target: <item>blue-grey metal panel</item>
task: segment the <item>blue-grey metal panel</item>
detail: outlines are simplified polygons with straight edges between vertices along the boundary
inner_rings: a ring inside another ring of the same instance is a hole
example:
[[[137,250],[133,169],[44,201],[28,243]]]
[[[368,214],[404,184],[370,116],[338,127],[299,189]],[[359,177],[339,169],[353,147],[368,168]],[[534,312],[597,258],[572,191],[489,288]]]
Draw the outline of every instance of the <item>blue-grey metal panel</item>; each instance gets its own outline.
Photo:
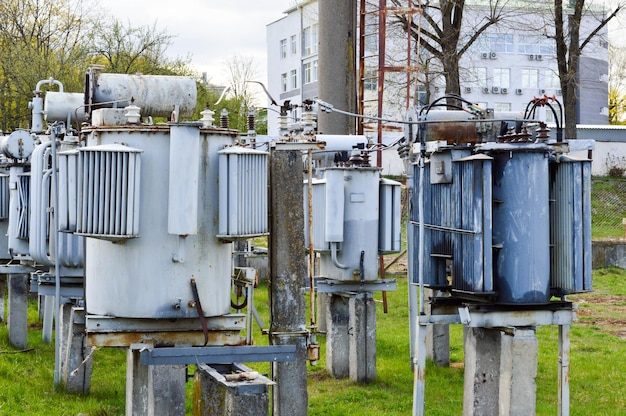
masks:
[[[550,215],[551,229],[551,287],[554,294],[559,295],[589,291],[591,290],[591,207],[590,203],[591,181],[591,160],[585,159],[577,159],[565,156],[561,156],[551,167],[550,195],[551,205]]]
[[[459,201],[455,206],[456,211],[455,217],[453,276],[453,289],[478,294],[489,293],[493,291],[492,259],[492,243],[491,176],[491,159],[482,155],[478,155],[457,160],[453,165],[453,174],[455,186],[454,194],[458,195]]]
[[[497,302],[503,304],[543,304],[549,302],[550,297],[549,218],[549,184],[548,151],[536,145],[517,144],[500,146],[494,145],[493,184],[493,242],[495,247],[494,260],[494,278],[497,295]]]
[[[429,179],[431,166],[428,161],[423,169],[423,178],[424,229],[424,266],[423,270],[424,278],[423,284],[430,287],[443,288],[448,287],[446,264],[452,257],[452,239],[450,235],[440,229],[436,229],[430,226],[447,227],[451,226],[452,185],[448,184],[431,184]],[[411,202],[410,219],[414,229],[411,254],[411,260],[414,264],[413,270],[419,270],[419,257],[418,253],[419,241],[419,193],[420,167],[414,164],[414,169],[415,191]],[[412,278],[414,284],[420,283],[417,271]]]

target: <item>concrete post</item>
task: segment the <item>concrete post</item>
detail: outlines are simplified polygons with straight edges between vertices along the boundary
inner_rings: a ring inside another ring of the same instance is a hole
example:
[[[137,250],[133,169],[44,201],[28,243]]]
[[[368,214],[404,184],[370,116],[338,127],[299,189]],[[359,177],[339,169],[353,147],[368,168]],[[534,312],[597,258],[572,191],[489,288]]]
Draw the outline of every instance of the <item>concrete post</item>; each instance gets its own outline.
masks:
[[[376,305],[373,298],[372,293],[360,293],[350,297],[349,302],[349,325],[350,343],[349,347],[350,355],[350,379],[356,382],[368,382],[376,380]]]
[[[502,350],[500,366],[500,382],[499,389],[500,415],[519,416],[534,415],[536,408],[536,382],[538,359],[538,342],[534,328],[515,328],[512,335],[504,334],[502,338]]]
[[[427,345],[426,349],[427,353],[426,358],[431,359],[438,367],[445,367],[450,365],[450,340],[449,335],[450,333],[448,324],[432,324],[434,325],[429,325],[426,339]],[[426,298],[432,297],[441,294],[429,288],[424,288]],[[432,304],[429,302],[425,302],[425,313],[428,315],[432,313]]]
[[[342,110],[354,113],[356,112],[356,59],[356,0],[345,0],[341,1],[329,0],[320,0],[318,4],[319,26],[319,49],[318,53],[319,69],[318,94],[321,100],[325,101]],[[319,112],[318,117],[318,131],[327,134],[356,134],[356,124],[354,118],[334,112],[330,113]]]
[[[465,350],[464,393],[463,412],[464,416],[486,416],[499,414],[499,379],[501,352],[501,331],[497,329],[479,328],[469,328],[466,334],[465,343]]]
[[[40,318],[43,314],[42,340],[46,343],[50,343],[52,339],[53,326],[54,320],[54,311],[56,302],[55,300],[55,296],[48,295],[44,296],[40,296],[40,299],[43,298],[43,306],[40,310]]]
[[[90,385],[93,359],[91,355],[95,347],[91,347],[87,346],[84,320],[84,308],[76,307],[71,307],[71,305],[63,305],[61,310],[63,315],[61,323],[62,334],[67,334],[66,340],[63,344],[62,359],[60,368],[61,380],[67,392],[82,394],[88,394],[90,390]]]
[[[238,371],[256,375],[250,379],[246,377],[236,380],[227,380],[225,376],[216,369],[206,365],[199,365],[194,377],[193,416],[267,416],[269,407],[269,397],[268,386],[275,384],[266,377],[256,374],[250,369],[240,364],[229,366]],[[232,369],[228,373],[233,373]]]
[[[6,280],[6,275],[0,275],[0,322],[4,322],[5,310],[5,302]]]
[[[348,298],[338,295],[327,294],[329,312],[326,315],[326,327],[327,331],[326,350],[326,367],[332,377],[337,378],[342,378],[350,376],[350,347],[351,343],[350,338],[350,307]]]
[[[8,317],[9,341],[15,348],[24,349],[27,347],[27,320],[28,298],[28,282],[29,274],[10,274],[8,278]]]
[[[465,346],[464,416],[493,415],[522,416],[535,414],[536,404],[536,384],[538,353],[538,344],[535,328],[514,328],[511,334],[496,329],[484,328],[469,328],[466,335]]]
[[[304,289],[307,283],[307,265],[304,247],[304,222],[302,172],[302,152],[274,150],[271,157],[270,176],[270,231],[269,245],[270,279],[270,344],[275,345],[296,345],[296,361],[272,364],[273,379],[277,384],[273,396],[273,413],[279,416],[293,416],[306,415],[308,407],[306,358],[307,356]]]
[[[140,364],[140,352],[141,344],[137,344],[130,347],[127,354],[126,385],[126,416],[132,416],[179,415],[183,416],[186,414],[185,399],[186,370],[184,365],[160,365],[150,366]]]

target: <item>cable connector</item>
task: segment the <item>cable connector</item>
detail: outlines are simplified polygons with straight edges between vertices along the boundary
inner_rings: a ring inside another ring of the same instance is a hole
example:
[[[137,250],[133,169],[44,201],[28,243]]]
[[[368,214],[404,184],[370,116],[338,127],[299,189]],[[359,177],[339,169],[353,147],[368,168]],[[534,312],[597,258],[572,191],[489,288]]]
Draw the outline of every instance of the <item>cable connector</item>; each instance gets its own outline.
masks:
[[[334,111],[334,106],[331,104],[318,99],[315,100],[319,106],[321,111],[325,112],[330,113]]]

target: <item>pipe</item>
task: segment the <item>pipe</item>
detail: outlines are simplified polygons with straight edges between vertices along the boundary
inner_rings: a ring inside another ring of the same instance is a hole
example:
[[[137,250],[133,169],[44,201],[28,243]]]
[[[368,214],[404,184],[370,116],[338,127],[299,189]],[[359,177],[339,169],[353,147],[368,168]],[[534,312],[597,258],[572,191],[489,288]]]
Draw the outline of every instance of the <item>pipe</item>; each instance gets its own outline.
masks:
[[[335,266],[336,267],[342,269],[348,269],[349,267],[338,262],[337,257],[337,242],[331,242],[331,257],[332,261]]]
[[[40,80],[36,85],[35,93],[36,92],[40,92],[41,90],[41,86],[45,84],[46,83],[48,83],[48,85],[57,85],[59,88],[59,92],[64,92],[64,88],[62,83],[59,81],[51,77],[52,78],[50,78],[46,80]]]
[[[60,129],[60,125],[56,123],[51,127],[52,157],[52,168],[53,210],[52,232],[54,233],[55,237],[54,252],[55,250],[55,260],[59,258],[59,244],[55,244],[58,240],[58,221],[56,211],[58,207],[58,185],[57,158],[57,134]],[[60,308],[60,271],[57,263],[55,266],[55,300],[56,314],[57,318],[55,324],[55,358],[54,381],[55,388],[59,385],[60,367],[61,341],[61,320],[59,316]]]
[[[316,327],[314,279],[314,257],[313,224],[313,201],[312,172],[313,166],[312,159],[312,150],[308,150],[307,161],[307,184],[308,220],[308,228],[309,264],[309,281],[310,289],[309,287],[310,299],[310,323],[314,333]]]

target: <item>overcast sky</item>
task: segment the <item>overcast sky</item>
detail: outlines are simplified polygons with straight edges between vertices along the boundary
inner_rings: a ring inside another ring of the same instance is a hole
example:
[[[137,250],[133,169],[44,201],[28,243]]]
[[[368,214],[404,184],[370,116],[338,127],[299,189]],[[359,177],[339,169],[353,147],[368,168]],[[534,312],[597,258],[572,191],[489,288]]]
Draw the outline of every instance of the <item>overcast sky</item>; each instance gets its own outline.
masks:
[[[151,25],[156,22],[158,28],[163,29],[174,36],[168,54],[173,57],[185,57],[191,53],[192,65],[199,73],[206,72],[212,83],[223,84],[227,78],[223,61],[236,54],[253,58],[259,74],[259,81],[266,82],[267,63],[266,56],[266,25],[284,16],[283,12],[295,4],[297,0],[171,0],[162,2],[153,0],[100,0],[100,4],[124,23],[128,21],[135,26]],[[611,42],[623,45],[626,34],[624,27],[625,17],[611,23]],[[608,0],[594,0],[601,3]],[[612,5],[613,0],[607,2]]]
[[[283,12],[295,4],[295,0],[171,0],[167,1],[143,0],[102,0],[98,3],[125,24],[128,20],[134,26],[151,25],[156,22],[158,28],[165,30],[174,37],[167,53],[173,57],[191,55],[193,67],[200,73],[207,72],[209,79],[214,83],[224,83],[226,76],[224,72],[224,61],[235,54],[253,58],[259,73],[259,80],[265,82],[267,69],[266,52],[266,25],[283,17]]]

